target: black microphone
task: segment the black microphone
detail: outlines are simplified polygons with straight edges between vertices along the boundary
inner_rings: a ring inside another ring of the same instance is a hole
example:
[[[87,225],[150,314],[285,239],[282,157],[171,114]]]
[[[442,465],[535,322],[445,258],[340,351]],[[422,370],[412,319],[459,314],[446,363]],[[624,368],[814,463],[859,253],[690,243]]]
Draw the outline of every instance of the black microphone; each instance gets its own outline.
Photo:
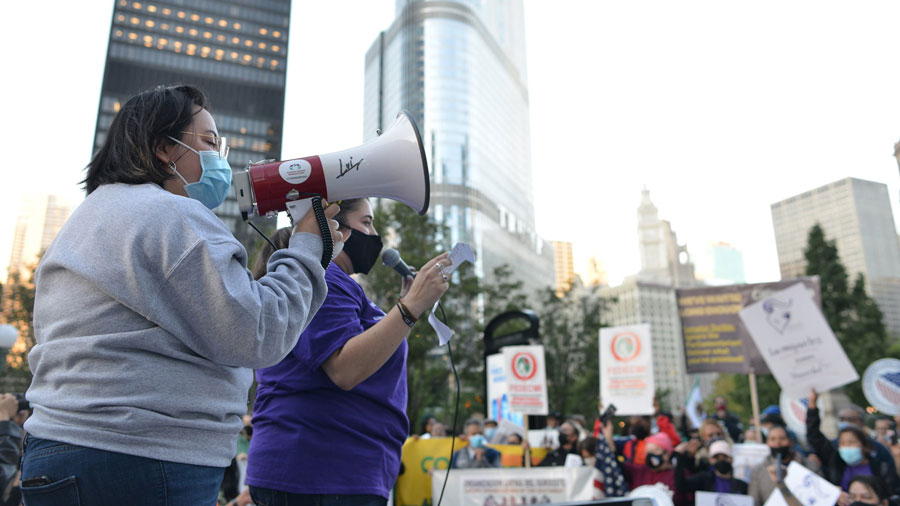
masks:
[[[381,256],[383,264],[388,267],[392,268],[405,278],[408,277],[414,278],[415,276],[408,265],[402,260],[398,251],[393,248],[388,248],[383,251]]]

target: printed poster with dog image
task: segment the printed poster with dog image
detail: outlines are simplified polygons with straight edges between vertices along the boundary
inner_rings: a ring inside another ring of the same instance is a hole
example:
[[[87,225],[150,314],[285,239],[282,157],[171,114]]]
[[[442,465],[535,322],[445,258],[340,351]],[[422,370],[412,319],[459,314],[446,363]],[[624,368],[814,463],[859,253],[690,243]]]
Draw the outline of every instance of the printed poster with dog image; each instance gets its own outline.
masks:
[[[600,391],[601,402],[605,406],[616,405],[616,415],[653,415],[653,406],[654,386],[650,324],[638,325],[604,328],[600,329],[599,341]]]
[[[799,283],[784,290],[777,292],[741,310],[739,315],[770,370],[783,391],[792,398],[805,398],[813,388],[818,392],[824,392],[858,380],[859,376],[818,308],[803,285]]]

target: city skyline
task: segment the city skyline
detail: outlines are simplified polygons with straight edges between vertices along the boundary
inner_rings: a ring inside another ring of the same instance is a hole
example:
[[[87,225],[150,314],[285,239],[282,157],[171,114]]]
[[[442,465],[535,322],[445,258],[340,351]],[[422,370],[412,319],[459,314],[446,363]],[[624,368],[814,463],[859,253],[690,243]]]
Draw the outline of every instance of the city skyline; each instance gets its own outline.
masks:
[[[547,240],[573,241],[576,267],[592,254],[604,262],[612,285],[639,270],[637,224],[633,218],[644,184],[652,191],[654,202],[693,252],[710,240],[727,242],[743,252],[747,282],[768,281],[780,278],[769,206],[792,195],[850,176],[888,184],[896,223],[900,185],[893,146],[900,137],[900,98],[893,93],[900,81],[900,71],[889,64],[900,39],[890,21],[900,15],[900,7],[883,1],[846,9],[809,2],[790,3],[762,2],[747,8],[695,1],[676,6],[660,2],[638,5],[524,1],[537,233]],[[10,67],[30,71],[13,82],[9,113],[18,120],[3,125],[3,147],[15,162],[52,152],[53,162],[8,169],[12,209],[0,221],[0,258],[8,258],[19,194],[31,190],[82,198],[76,185],[89,158],[112,5],[58,3],[40,6],[16,2],[2,21],[5,46],[29,48],[11,53]],[[321,5],[294,5],[290,44],[283,156],[303,156],[342,149],[362,142],[363,55],[379,31],[392,22],[395,2],[336,1]],[[52,41],[19,22],[34,17],[54,36]],[[54,137],[39,135],[50,128]]]

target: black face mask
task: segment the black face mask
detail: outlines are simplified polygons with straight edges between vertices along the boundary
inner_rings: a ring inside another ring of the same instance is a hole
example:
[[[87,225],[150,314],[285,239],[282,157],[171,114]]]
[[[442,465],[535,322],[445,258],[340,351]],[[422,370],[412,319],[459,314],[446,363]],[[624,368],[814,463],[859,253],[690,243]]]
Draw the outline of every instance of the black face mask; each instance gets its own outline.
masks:
[[[791,455],[791,449],[788,445],[784,447],[770,448],[771,455],[777,459],[783,460],[787,457]]]
[[[713,466],[714,470],[722,475],[728,475],[732,473],[733,467],[731,463],[726,461],[717,461]]]
[[[645,426],[641,425],[635,425],[630,429],[630,433],[638,439],[643,439],[649,436],[649,431]]]
[[[346,252],[351,261],[354,273],[358,273],[367,274],[375,263],[383,247],[382,239],[377,235],[369,235],[351,228],[350,234],[344,243],[343,252]]]
[[[652,454],[648,453],[646,457],[646,461],[648,466],[652,469],[657,469],[661,467],[664,463],[664,456],[657,454]]]
[[[558,435],[559,442],[561,446],[564,446],[570,444],[569,437],[568,435],[561,432]]]

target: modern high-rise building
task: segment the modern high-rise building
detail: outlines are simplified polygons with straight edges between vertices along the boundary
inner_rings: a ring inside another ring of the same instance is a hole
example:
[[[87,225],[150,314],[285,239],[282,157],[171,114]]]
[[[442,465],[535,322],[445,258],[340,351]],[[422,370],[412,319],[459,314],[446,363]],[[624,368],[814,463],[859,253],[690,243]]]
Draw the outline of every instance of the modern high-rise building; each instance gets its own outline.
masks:
[[[26,281],[32,268],[36,266],[39,260],[39,255],[48,248],[70,214],[72,209],[71,204],[57,196],[44,194],[27,194],[23,198],[21,207],[16,222],[10,257],[4,278],[18,272],[22,281]]]
[[[846,178],[770,205],[771,209],[781,276],[786,279],[805,275],[806,263],[804,252],[807,245],[809,231],[817,222],[824,231],[826,239],[835,241],[842,262],[852,283],[860,272],[865,276],[867,293],[875,300],[884,315],[884,322],[889,331],[900,336],[900,248],[887,185],[854,178]]]
[[[388,127],[401,109],[410,111],[420,126],[431,173],[431,216],[449,227],[452,241],[470,242],[476,254],[476,274],[491,277],[494,268],[507,263],[531,294],[554,285],[553,252],[535,232],[530,144],[529,103],[525,56],[523,5],[522,0],[448,1],[397,0],[395,21],[372,44],[365,59],[364,134],[366,141]]]
[[[701,251],[699,255],[694,255],[695,275],[697,280],[707,285],[724,285],[745,283],[745,277],[742,252],[731,245],[723,242],[709,242]]]
[[[686,245],[678,244],[677,236],[673,230],[670,222],[660,219],[657,208],[650,199],[649,190],[645,187],[642,191],[642,199],[638,209],[639,248],[641,263],[641,269],[638,275],[641,280],[661,284],[671,284],[677,287],[684,287],[695,286],[694,268]]]
[[[554,252],[554,260],[556,287],[556,294],[560,297],[570,290],[575,276],[573,254],[573,243],[564,241],[551,241]]]
[[[660,284],[644,281],[637,276],[629,276],[620,286],[601,288],[598,293],[601,297],[612,300],[602,316],[602,320],[612,326],[630,325],[646,323],[650,324],[653,356],[654,382],[656,390],[670,390],[669,401],[671,406],[683,406],[687,396],[692,380],[686,375],[681,324],[674,286],[670,283]]]
[[[281,152],[290,11],[290,0],[269,0],[262,2],[247,0],[116,0],[112,20],[94,143],[94,152],[101,146],[115,114],[127,99],[140,91],[160,85],[184,83],[199,85],[208,94],[220,137],[227,137],[230,148],[229,161],[234,169],[244,168],[250,160],[279,159]],[[235,199],[229,195],[228,200],[215,211],[246,246],[256,241],[256,234],[242,222]]]

